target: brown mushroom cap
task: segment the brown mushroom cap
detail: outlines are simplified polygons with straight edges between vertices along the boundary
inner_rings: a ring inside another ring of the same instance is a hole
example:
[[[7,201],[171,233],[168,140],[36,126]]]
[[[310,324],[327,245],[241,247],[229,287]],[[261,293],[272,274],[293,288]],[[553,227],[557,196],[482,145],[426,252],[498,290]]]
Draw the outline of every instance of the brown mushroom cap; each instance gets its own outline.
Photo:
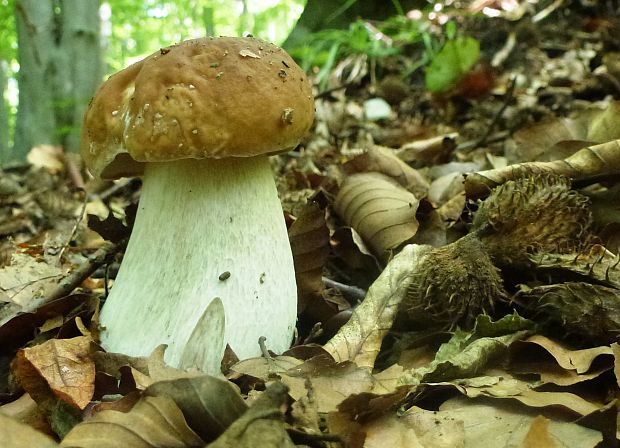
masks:
[[[310,84],[305,74],[286,52],[275,45],[253,38],[220,37],[190,40],[162,49],[112,76],[98,89],[85,115],[81,139],[82,155],[92,175],[113,178],[142,174],[143,162],[161,162],[189,158],[249,157],[286,151],[296,146],[312,124],[314,117],[314,103]]]

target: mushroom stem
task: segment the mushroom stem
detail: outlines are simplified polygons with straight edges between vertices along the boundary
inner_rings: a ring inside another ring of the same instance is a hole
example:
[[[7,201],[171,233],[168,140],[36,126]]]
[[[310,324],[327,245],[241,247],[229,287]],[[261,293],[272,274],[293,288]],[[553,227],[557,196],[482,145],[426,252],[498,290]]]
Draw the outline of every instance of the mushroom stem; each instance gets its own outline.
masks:
[[[168,344],[165,361],[174,366],[185,364],[183,359],[208,347],[211,340],[218,340],[218,325],[206,332],[202,342],[186,348],[189,338],[209,304],[216,296],[222,300],[225,317],[224,343],[213,349],[220,360],[227,342],[241,359],[260,354],[258,338],[265,335],[269,349],[279,352],[286,350],[291,342],[296,316],[296,287],[293,263],[287,232],[268,157],[260,156],[251,158],[187,160],[146,164],[142,194],[132,234],[118,275],[101,313],[102,344],[106,350],[133,355],[148,355],[158,344]]]

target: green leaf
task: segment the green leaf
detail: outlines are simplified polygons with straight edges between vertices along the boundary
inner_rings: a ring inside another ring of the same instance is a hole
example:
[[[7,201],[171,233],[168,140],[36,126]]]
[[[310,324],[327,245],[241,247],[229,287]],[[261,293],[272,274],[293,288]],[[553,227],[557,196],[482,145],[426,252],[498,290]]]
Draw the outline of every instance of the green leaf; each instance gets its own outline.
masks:
[[[447,42],[438,54],[437,53],[426,70],[426,88],[432,92],[440,92],[445,91],[456,84],[474,65],[478,61],[480,54],[480,44],[476,39],[469,37],[459,37]]]

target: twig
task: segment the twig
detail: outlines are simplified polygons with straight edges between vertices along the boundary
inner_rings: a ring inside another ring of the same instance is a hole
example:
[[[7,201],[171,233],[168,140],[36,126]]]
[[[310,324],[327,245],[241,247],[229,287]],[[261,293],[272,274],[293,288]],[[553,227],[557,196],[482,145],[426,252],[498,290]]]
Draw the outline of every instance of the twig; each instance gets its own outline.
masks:
[[[468,151],[473,149],[477,147],[480,140],[481,139],[469,140],[465,142],[458,144],[456,150],[459,151]],[[497,142],[505,139],[509,135],[509,131],[500,131],[486,138],[486,143],[488,144]]]
[[[78,227],[84,216],[88,200],[88,196],[83,188],[81,191],[83,195],[83,200],[82,205],[79,216],[77,218],[70,235],[66,242],[61,249],[58,255],[58,261],[62,260],[62,257],[66,249],[74,238],[77,232]]]
[[[320,337],[323,333],[324,331],[322,327],[322,323],[320,322],[316,322],[313,326],[310,332],[300,345],[305,345],[310,343],[314,341]]]
[[[326,277],[322,277],[322,280],[326,287],[335,289],[343,293],[343,295],[347,296],[357,301],[362,301],[366,295],[366,291],[361,288],[354,286],[347,285],[333,280]]]
[[[266,337],[264,336],[260,336],[258,341],[261,352],[263,357],[264,357],[268,360],[272,360],[273,359],[269,353],[265,343],[266,339]]]
[[[127,239],[123,239],[119,243],[105,242],[89,259],[70,274],[62,279],[51,293],[45,298],[44,303],[63,297],[69,294],[76,288],[100,266],[108,262],[113,256],[124,248],[127,243]],[[36,305],[41,307],[41,302]]]
[[[64,153],[64,161],[65,167],[70,178],[72,182],[77,189],[84,190],[85,186],[84,180],[77,163],[75,161],[73,154]]]
[[[556,0],[551,4],[534,15],[531,20],[533,24],[543,20],[557,9],[561,7],[565,0]]]
[[[516,84],[516,77],[512,77],[511,81],[505,94],[504,101],[499,111],[495,115],[492,121],[488,127],[486,132],[480,139],[476,141],[474,147],[478,147],[483,145],[487,140],[503,114],[514,96],[514,92]]]

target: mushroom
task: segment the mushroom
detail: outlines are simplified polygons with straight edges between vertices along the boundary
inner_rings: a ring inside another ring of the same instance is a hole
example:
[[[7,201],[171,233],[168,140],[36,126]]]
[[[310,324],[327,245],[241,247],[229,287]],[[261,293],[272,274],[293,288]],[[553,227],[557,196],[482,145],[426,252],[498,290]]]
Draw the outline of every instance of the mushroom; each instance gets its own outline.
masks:
[[[294,268],[287,232],[268,156],[294,148],[311,127],[314,117],[314,103],[308,78],[285,51],[272,44],[253,38],[220,37],[189,40],[163,49],[113,75],[99,87],[85,115],[81,144],[83,158],[92,175],[107,179],[143,175],[142,193],[132,233],[119,272],[100,314],[102,346],[108,350],[135,356],[148,354],[162,342],[168,345],[165,360],[172,366],[187,366],[187,359],[204,359],[201,353],[213,341],[221,341],[210,356],[222,356],[226,342],[241,359],[260,354],[258,338],[264,336],[270,349],[280,353],[290,346],[296,319],[296,288]],[[222,300],[224,317],[224,336],[219,335],[221,324],[208,329],[207,308],[216,297]],[[195,331],[206,320],[207,327]]]

